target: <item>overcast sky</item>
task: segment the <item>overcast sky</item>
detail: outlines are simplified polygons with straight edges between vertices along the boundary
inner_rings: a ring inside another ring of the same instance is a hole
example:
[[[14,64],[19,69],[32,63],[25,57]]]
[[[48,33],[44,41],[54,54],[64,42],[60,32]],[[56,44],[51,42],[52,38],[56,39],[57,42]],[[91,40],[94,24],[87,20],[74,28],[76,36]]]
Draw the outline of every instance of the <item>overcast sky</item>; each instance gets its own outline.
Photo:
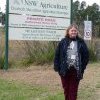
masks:
[[[86,5],[92,5],[93,3],[97,3],[100,7],[100,0],[79,0],[78,1],[80,1],[80,2],[84,1],[88,4]],[[72,0],[75,1],[77,1],[78,0],[76,0]]]
[[[96,4],[100,5],[100,0],[78,0],[78,1],[82,2],[80,1],[86,1],[87,4],[92,5],[94,3],[98,3]],[[0,3],[1,11],[3,11],[4,13],[5,9],[6,0],[0,0]],[[76,0],[72,0],[75,1],[76,1]]]

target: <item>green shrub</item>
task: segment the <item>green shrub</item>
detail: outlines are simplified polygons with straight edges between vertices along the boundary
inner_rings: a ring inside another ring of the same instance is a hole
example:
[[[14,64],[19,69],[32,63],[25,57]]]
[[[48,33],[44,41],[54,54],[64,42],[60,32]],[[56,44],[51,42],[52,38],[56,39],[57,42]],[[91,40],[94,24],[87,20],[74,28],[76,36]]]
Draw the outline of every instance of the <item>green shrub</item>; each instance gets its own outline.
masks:
[[[97,61],[96,52],[95,54],[95,49],[92,47],[90,47],[89,50],[90,58],[89,56],[90,62],[94,62]]]
[[[4,65],[4,56],[0,56],[0,69],[3,69]]]
[[[27,66],[28,66],[33,63],[36,64],[47,64],[45,63],[49,64],[53,62],[55,49],[57,43],[55,42],[38,42],[34,41],[36,42],[31,43],[33,42],[25,42],[24,44],[24,48],[26,56],[22,61],[22,65]]]

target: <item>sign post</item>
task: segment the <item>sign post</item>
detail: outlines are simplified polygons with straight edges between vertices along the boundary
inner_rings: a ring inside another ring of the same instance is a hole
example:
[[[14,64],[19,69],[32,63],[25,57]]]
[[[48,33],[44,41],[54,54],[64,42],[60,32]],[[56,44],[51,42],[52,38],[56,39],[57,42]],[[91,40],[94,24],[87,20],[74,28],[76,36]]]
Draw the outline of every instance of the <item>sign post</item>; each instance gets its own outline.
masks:
[[[5,61],[4,65],[4,69],[7,70],[8,68],[8,47],[9,47],[8,43],[9,45],[8,40],[8,31],[9,27],[8,29],[9,17],[9,0],[6,0],[6,21],[5,26],[6,30],[5,35],[5,57],[4,61]]]
[[[73,21],[73,14],[72,16],[73,10],[73,0],[71,0],[71,18],[70,22],[72,25]]]

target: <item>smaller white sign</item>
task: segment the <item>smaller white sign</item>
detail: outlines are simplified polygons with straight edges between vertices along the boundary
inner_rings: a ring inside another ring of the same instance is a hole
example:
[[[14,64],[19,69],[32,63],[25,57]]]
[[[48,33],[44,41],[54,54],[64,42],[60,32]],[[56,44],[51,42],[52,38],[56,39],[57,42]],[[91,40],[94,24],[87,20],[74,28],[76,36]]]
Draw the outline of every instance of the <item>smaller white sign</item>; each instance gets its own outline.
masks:
[[[92,36],[92,21],[84,21],[84,40],[91,40]]]

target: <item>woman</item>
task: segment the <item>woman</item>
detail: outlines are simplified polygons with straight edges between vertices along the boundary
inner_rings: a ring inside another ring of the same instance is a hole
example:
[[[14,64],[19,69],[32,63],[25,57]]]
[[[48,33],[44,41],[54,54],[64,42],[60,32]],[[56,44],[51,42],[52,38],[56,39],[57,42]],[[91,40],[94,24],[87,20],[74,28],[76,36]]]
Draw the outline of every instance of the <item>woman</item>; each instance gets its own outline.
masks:
[[[54,64],[54,70],[58,72],[61,78],[62,85],[64,90],[65,100],[76,100],[77,98],[77,94],[78,86],[80,81],[83,77],[84,70],[85,70],[89,60],[89,54],[88,49],[83,39],[81,39],[78,35],[78,27],[76,25],[73,25],[69,26],[66,32],[66,34],[65,38],[64,38],[60,41],[58,45],[55,53]]]

